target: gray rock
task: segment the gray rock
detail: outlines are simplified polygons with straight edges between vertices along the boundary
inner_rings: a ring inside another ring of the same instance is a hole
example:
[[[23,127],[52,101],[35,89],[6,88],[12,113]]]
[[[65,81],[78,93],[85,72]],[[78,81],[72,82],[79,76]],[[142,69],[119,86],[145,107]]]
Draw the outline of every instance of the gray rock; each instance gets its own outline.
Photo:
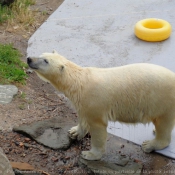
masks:
[[[64,150],[70,147],[71,141],[71,140],[68,135],[68,131],[71,127],[75,125],[75,123],[71,120],[66,119],[68,118],[55,117],[54,118],[45,120],[43,121],[37,121],[30,124],[25,124],[18,127],[14,127],[13,129],[14,131],[27,134],[39,143],[44,145],[53,149],[62,149]]]
[[[1,148],[0,149],[0,175],[14,175],[14,173],[11,166],[9,161],[6,156],[3,152]]]
[[[2,104],[6,104],[11,102],[13,98],[13,96],[17,94],[18,90],[18,88],[16,86],[12,85],[0,85],[0,103]]]
[[[80,158],[79,161],[80,166],[82,166],[87,169],[88,173],[88,174],[103,175],[107,175],[120,174],[118,175],[125,174],[137,174],[137,175],[141,174],[142,166],[142,164],[134,162],[133,160],[128,157],[117,156],[119,157],[116,158],[116,162],[110,162],[108,158],[103,159],[99,161],[90,161]]]

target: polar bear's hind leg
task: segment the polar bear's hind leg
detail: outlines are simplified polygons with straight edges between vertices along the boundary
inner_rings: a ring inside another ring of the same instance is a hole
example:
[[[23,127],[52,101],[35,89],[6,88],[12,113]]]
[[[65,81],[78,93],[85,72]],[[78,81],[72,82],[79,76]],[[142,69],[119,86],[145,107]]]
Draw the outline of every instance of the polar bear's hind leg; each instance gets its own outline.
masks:
[[[174,123],[172,115],[174,114],[175,117],[175,113],[174,113],[167,116],[162,116],[153,121],[153,123],[155,126],[155,139],[148,141],[143,142],[142,147],[143,151],[147,153],[151,152],[155,150],[159,150],[163,149],[169,145],[171,141],[171,134],[174,127]]]

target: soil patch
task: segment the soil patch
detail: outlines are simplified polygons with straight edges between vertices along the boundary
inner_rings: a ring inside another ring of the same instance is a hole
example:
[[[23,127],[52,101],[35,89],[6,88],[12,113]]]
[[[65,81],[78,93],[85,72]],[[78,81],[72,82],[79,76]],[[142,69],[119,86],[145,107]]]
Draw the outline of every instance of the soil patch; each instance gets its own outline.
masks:
[[[62,105],[63,105],[62,101],[65,101],[64,96],[59,95],[59,93],[49,84],[45,83],[37,77],[35,73],[29,73],[29,77],[28,77],[26,85],[21,85],[17,84],[19,92],[18,93],[10,104],[6,105],[0,104],[1,112],[0,116],[1,120],[0,129],[3,130],[12,130],[13,126],[22,124],[23,123],[29,123],[37,120],[41,120],[44,118],[49,118],[53,116],[57,115],[57,113],[62,111]],[[35,31],[50,15],[50,14],[55,11],[64,0],[47,0],[49,1],[36,0],[36,4],[30,7],[35,11],[38,11],[38,14],[34,13],[36,22],[35,21],[35,26],[30,26],[27,32],[22,29],[18,27],[15,31],[12,26],[10,27],[6,24],[0,25],[0,40],[2,44],[6,44],[12,43],[14,47],[18,49],[22,54],[22,61],[26,62],[26,52],[28,44],[28,39]],[[45,15],[39,15],[42,11],[47,12]],[[62,103],[60,106],[60,102]]]
[[[89,138],[84,139],[84,141],[77,142],[75,141],[72,145],[67,151],[57,150],[53,150],[39,144],[35,141],[24,135],[12,132],[0,132],[0,136],[1,140],[0,146],[4,151],[10,162],[18,162],[27,163],[31,165],[37,170],[41,170],[47,172],[51,175],[64,174],[72,174],[71,172],[73,171],[78,172],[78,171],[86,173],[82,168],[78,166],[78,160],[80,152],[81,149],[85,149],[86,144],[88,147],[89,143]]]

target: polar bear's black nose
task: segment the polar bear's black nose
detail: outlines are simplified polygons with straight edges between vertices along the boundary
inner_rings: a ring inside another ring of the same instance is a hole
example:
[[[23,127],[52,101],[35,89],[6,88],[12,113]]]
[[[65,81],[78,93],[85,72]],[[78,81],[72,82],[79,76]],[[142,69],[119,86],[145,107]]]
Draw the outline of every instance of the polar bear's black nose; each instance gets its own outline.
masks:
[[[29,56],[27,59],[27,63],[29,64],[33,61],[32,60]]]

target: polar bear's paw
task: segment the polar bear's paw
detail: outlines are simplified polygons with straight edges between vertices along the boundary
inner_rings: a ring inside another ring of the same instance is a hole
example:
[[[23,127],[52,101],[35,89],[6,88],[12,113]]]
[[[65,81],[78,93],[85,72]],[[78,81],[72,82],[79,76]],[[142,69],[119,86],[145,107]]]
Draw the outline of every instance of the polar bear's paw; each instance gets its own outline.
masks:
[[[95,153],[91,151],[83,151],[81,152],[81,156],[83,159],[90,160],[100,160],[102,156],[102,154],[100,153]]]
[[[143,151],[147,153],[149,153],[155,150],[159,150],[163,149],[169,145],[170,141],[168,140],[159,140],[156,139],[152,140],[143,142],[142,147]]]
[[[75,126],[71,128],[68,132],[71,139],[76,139],[80,140],[85,136],[84,132],[81,132],[81,129],[80,131],[78,126]]]
[[[78,135],[78,126],[75,126],[73,127],[68,131],[69,135],[71,138],[72,139],[76,139]]]
[[[149,153],[155,150],[154,146],[153,141],[144,141],[142,145],[142,148],[144,152]]]

